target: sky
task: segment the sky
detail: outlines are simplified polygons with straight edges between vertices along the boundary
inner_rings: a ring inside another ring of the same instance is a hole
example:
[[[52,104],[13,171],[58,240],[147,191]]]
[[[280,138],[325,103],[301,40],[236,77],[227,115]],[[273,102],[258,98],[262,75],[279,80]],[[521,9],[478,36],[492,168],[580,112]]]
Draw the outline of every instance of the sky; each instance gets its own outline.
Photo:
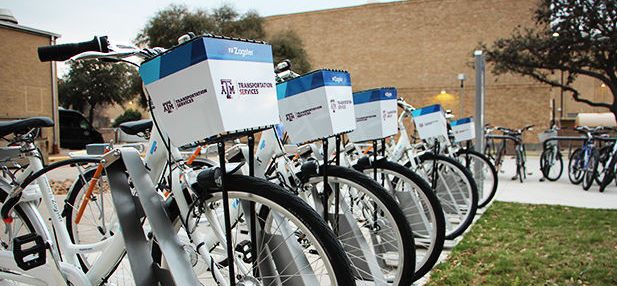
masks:
[[[251,0],[222,1],[218,0],[109,0],[102,1],[80,0],[0,0],[0,8],[10,9],[20,25],[55,33],[61,35],[57,43],[77,42],[90,40],[95,35],[106,35],[115,43],[129,43],[133,41],[140,30],[156,12],[167,7],[172,3],[185,5],[191,9],[211,9],[220,7],[225,4],[229,4],[241,13],[251,10],[255,10],[262,16],[267,16],[302,12],[359,5],[378,2],[390,2],[374,0]]]

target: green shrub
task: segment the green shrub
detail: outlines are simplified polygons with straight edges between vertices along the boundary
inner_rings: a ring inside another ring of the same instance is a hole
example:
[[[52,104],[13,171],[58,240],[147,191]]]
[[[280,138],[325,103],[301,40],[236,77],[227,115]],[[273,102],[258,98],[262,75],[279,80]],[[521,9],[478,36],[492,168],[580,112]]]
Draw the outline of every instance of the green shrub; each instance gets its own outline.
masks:
[[[114,127],[118,127],[121,123],[139,120],[142,118],[142,114],[138,111],[133,109],[128,108],[130,109],[125,110],[125,112],[117,117],[116,117],[112,126]]]

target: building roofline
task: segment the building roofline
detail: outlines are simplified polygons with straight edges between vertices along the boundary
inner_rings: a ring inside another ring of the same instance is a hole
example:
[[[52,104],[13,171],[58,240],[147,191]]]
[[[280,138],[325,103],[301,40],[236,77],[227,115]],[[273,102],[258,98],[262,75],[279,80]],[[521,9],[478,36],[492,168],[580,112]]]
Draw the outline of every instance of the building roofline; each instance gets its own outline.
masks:
[[[53,37],[56,38],[60,38],[61,36],[62,35],[58,34],[33,28],[28,27],[17,24],[12,23],[3,21],[0,21],[0,26],[3,27],[14,30],[21,31],[34,34]]]
[[[281,14],[272,15],[264,17],[267,20],[292,15],[308,14],[323,13],[328,13],[340,10],[352,10],[365,7],[366,6],[382,6],[397,5],[413,3],[418,2],[423,2],[427,0],[390,0],[390,2],[385,2],[369,3],[357,5],[343,7],[324,9],[315,10],[300,12]]]

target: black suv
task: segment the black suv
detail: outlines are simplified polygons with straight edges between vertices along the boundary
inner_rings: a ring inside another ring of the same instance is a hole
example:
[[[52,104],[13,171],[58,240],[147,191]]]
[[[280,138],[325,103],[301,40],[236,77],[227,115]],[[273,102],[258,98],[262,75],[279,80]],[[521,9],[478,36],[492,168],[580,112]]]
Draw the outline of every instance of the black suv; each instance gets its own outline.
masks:
[[[60,130],[60,145],[62,148],[75,149],[84,149],[87,144],[96,143],[104,143],[102,135],[92,127],[91,123],[78,111],[59,108]]]

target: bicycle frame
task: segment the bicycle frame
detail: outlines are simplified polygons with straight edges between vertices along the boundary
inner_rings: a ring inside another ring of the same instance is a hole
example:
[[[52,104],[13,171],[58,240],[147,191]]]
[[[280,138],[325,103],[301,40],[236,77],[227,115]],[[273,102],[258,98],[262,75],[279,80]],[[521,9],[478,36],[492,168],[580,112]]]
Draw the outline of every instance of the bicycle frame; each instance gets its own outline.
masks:
[[[195,219],[186,215],[190,213],[190,204],[182,191],[183,188],[190,188],[190,181],[196,181],[196,174],[189,168],[183,168],[183,158],[178,149],[173,146],[168,150],[164,148],[166,143],[161,138],[159,132],[154,131],[151,135],[145,149],[146,153],[143,164],[149,169],[148,175],[153,182],[160,182],[169,168],[169,159],[172,162],[171,189],[168,194],[159,193],[162,198],[166,197],[171,193],[179,209],[181,220],[191,227],[197,223]],[[195,246],[203,243],[203,247],[197,248],[197,253],[205,261],[206,265],[212,265],[213,260],[208,251],[214,247],[220,242],[222,247],[226,250],[226,242],[224,226],[220,225],[219,220],[210,212],[206,212],[207,221],[211,224],[212,231],[207,233],[186,231],[190,240],[194,242]],[[214,277],[223,285],[227,285],[223,275],[217,267],[214,267],[213,272]],[[239,217],[240,208],[238,204],[231,204],[232,207],[230,215],[233,217]],[[242,263],[236,263],[241,267],[241,271],[246,275],[251,271],[246,268],[242,268]],[[93,184],[98,182],[96,175],[89,183],[88,189]],[[89,200],[84,200],[79,209],[83,209]],[[102,168],[101,164],[96,168]],[[124,249],[124,244],[120,246]],[[180,224],[175,227],[179,228]],[[171,155],[167,152],[170,151]]]
[[[48,211],[50,220],[55,232],[52,237],[48,229],[36,229],[37,233],[43,237],[44,241],[50,242],[50,250],[54,264],[59,265],[62,271],[58,271],[58,267],[54,265],[48,267],[54,275],[57,284],[64,285],[66,279],[77,285],[99,284],[104,279],[102,271],[116,262],[111,259],[122,254],[123,248],[117,247],[123,243],[119,236],[108,241],[102,241],[91,244],[75,244],[71,242],[68,232],[65,227],[61,209],[59,208],[46,175],[42,175],[33,182],[39,188],[34,188],[36,193],[23,198],[18,204],[23,206],[30,205],[38,209],[37,201],[39,197]],[[28,167],[24,170],[17,173],[15,177],[15,183],[20,184],[29,176],[35,172],[44,169],[39,155],[33,143],[28,143],[22,149],[29,161]],[[83,273],[77,258],[77,254],[84,253],[100,252],[103,251],[109,255],[101,255],[88,273]],[[17,272],[24,272],[14,263],[11,251],[2,250],[0,256],[4,259],[10,259],[16,268],[10,270]],[[33,224],[39,226],[47,226],[41,215],[37,210],[38,222]],[[32,283],[28,277],[17,277],[11,274],[11,279],[17,280],[24,278]],[[64,261],[60,261],[60,257],[56,251],[56,247],[61,251]],[[44,285],[46,281],[42,279],[34,279]],[[35,268],[31,272],[42,271]],[[63,277],[65,273],[69,277]]]

